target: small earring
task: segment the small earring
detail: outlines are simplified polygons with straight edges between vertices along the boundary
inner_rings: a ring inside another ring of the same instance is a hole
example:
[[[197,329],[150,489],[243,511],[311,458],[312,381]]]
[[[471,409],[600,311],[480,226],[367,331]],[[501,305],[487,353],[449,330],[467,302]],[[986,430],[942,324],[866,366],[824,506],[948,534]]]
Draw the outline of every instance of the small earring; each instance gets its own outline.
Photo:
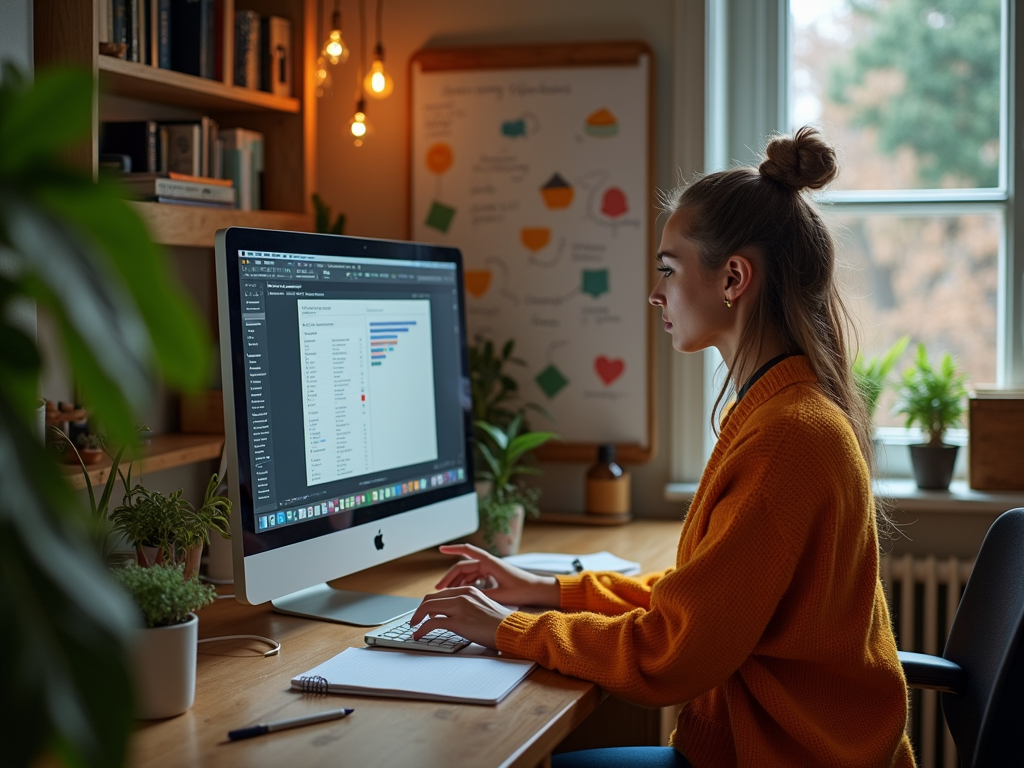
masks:
[[[729,297],[725,297],[724,302],[728,309],[732,307],[732,302],[727,298]]]

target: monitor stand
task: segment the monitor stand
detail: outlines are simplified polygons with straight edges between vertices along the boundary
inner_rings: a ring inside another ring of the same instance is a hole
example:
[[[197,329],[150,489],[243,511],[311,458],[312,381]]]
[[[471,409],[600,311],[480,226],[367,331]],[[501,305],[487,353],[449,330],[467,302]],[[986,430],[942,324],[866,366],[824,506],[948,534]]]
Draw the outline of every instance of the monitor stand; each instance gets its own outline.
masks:
[[[381,625],[410,613],[418,606],[421,600],[416,598],[335,589],[325,583],[301,590],[272,601],[274,609],[282,613],[364,627]]]

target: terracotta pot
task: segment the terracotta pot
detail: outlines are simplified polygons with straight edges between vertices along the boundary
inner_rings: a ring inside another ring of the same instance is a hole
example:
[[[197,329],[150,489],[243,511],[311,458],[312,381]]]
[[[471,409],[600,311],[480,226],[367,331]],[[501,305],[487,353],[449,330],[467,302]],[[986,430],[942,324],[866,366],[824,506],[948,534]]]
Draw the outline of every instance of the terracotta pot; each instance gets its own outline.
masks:
[[[509,524],[509,529],[508,533],[497,531],[490,531],[482,524],[478,530],[467,539],[468,543],[472,544],[501,557],[517,554],[520,547],[525,516],[525,508],[521,505],[516,505],[514,514]]]
[[[935,447],[924,445],[911,445],[910,448],[913,470],[916,482],[919,488],[929,490],[947,490],[951,481],[959,446],[946,445]]]
[[[191,707],[194,701],[197,663],[198,617],[190,612],[188,621],[182,624],[136,630],[132,655],[133,676],[136,695],[136,715],[141,719],[155,719],[171,717],[182,714]]]

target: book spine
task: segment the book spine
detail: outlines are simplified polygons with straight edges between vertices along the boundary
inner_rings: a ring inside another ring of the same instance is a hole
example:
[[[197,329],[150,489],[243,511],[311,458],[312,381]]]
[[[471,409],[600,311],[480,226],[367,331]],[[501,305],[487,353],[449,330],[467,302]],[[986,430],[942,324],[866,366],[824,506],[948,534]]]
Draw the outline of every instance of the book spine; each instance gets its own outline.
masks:
[[[141,51],[140,42],[140,5],[139,0],[127,0],[126,7],[126,20],[128,49],[126,57],[127,61],[140,62],[140,55]]]
[[[171,33],[173,42],[171,46],[171,57],[172,69],[180,72],[197,76],[205,76],[206,66],[204,61],[209,34],[205,32],[206,13],[203,11],[209,0],[171,0]]]
[[[111,42],[117,44],[128,44],[128,39],[126,23],[127,7],[127,0],[111,0]]]
[[[171,47],[172,43],[171,26],[171,15],[170,0],[154,0],[157,4],[157,64],[160,68],[171,69]]]
[[[159,178],[154,180],[155,186],[155,192],[158,197],[163,197],[205,201],[233,205],[236,201],[235,188]]]
[[[201,169],[201,128],[199,124],[179,124],[167,126],[167,170],[197,176],[203,175]]]
[[[243,87],[258,88],[260,37],[260,23],[259,16],[255,11],[241,10],[235,13],[235,47],[234,84]]]
[[[225,209],[235,209],[235,205],[231,203],[218,202],[202,199],[194,199],[164,196],[156,196],[152,199],[157,202],[209,207]]]

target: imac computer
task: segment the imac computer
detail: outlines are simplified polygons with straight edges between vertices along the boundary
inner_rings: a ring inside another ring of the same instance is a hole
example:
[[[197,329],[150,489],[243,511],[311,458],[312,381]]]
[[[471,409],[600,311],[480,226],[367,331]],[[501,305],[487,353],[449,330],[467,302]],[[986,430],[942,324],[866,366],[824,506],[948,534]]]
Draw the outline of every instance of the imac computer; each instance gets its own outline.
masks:
[[[426,244],[231,227],[217,233],[215,247],[235,593],[239,601],[255,605],[270,600],[279,611],[366,626],[384,623],[416,608],[419,599],[336,590],[326,582],[476,531],[477,503],[472,480],[471,409],[464,319],[461,256],[457,249]]]

